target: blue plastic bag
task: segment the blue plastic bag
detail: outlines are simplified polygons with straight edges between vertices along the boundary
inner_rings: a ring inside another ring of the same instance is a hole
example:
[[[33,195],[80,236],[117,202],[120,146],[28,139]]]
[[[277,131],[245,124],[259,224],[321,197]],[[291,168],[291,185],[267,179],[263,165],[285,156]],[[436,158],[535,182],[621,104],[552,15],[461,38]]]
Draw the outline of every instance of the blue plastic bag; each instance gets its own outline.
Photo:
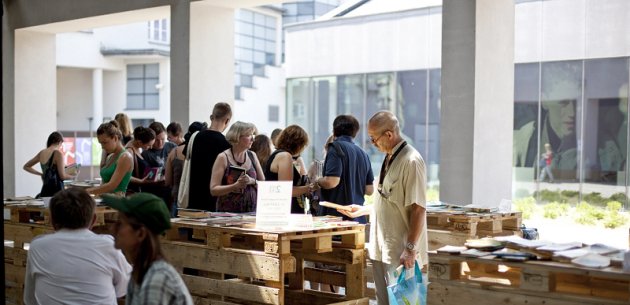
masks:
[[[423,282],[422,274],[416,260],[414,270],[414,276],[408,279],[405,279],[406,275],[406,268],[404,268],[397,280],[397,282],[387,287],[389,302],[390,305],[426,305],[427,290],[425,285]]]

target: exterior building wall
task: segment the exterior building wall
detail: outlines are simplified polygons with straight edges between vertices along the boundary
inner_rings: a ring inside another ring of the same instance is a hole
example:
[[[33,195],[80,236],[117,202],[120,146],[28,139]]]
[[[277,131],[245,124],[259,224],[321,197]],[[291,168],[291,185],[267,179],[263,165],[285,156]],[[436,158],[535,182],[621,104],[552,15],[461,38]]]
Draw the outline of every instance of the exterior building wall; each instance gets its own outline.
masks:
[[[439,67],[441,60],[441,8],[424,8],[400,12],[375,15],[343,18],[343,17],[328,21],[317,21],[302,25],[287,26],[286,31],[286,60],[287,78],[311,76],[337,75],[376,72],[423,69]]]
[[[285,103],[284,70],[278,67],[266,66],[266,77],[255,77],[254,82],[255,88],[241,88],[243,100],[236,100],[234,103],[234,119],[242,121],[254,123],[258,129],[259,133],[263,133],[269,136],[274,128],[284,128],[286,124]],[[279,108],[278,121],[274,122],[269,120],[269,106],[276,106]]]

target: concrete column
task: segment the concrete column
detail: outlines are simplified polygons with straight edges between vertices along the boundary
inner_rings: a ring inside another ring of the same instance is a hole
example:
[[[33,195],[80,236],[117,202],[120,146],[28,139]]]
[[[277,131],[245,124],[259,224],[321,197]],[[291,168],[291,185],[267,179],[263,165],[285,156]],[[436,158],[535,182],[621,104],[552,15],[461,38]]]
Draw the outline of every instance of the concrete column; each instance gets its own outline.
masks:
[[[234,91],[234,9],[213,6],[204,1],[198,1],[190,4],[190,33],[189,62],[190,72],[189,115],[190,121],[208,121],[214,104],[218,102],[229,102],[233,107]],[[173,104],[178,104],[179,100],[172,100]]]
[[[510,199],[512,191],[512,140],[514,79],[514,1],[476,0],[465,1],[455,0],[443,0],[441,129],[440,200],[457,204],[477,204],[489,206],[497,206],[501,199]]]
[[[92,72],[92,80],[93,84],[92,89],[92,113],[91,130],[95,132],[103,120],[103,69],[94,69]]]
[[[2,104],[12,104],[13,112],[3,114],[3,126],[10,129],[3,128],[3,133],[12,132],[13,142],[5,137],[4,149],[13,149],[13,160],[3,159],[5,166],[4,178],[5,182],[15,181],[15,185],[8,189],[5,183],[5,196],[16,195],[20,196],[25,195],[35,196],[41,189],[42,182],[40,177],[26,173],[21,167],[40,150],[44,148],[49,134],[57,129],[56,76],[56,43],[54,34],[38,32],[27,30],[15,30],[14,57],[14,100],[5,100]],[[8,165],[12,165],[14,167],[9,170]]]
[[[187,126],[190,116],[190,102],[189,97],[190,77],[190,63],[189,59],[190,47],[190,0],[181,0],[171,4],[171,31],[170,35],[171,39],[170,64],[170,79],[171,121],[179,121],[183,126]]]

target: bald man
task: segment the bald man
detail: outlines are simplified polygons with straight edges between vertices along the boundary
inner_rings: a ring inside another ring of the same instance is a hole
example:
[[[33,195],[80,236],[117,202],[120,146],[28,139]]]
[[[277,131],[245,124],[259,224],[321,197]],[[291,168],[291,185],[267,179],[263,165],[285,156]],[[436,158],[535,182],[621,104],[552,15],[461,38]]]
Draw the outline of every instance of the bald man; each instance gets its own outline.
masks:
[[[370,214],[371,229],[370,234],[369,256],[373,264],[373,271],[376,289],[378,305],[388,305],[387,285],[395,283],[394,270],[400,265],[404,265],[408,269],[413,268],[416,259],[422,269],[428,263],[427,242],[426,209],[426,176],[425,163],[418,151],[401,138],[399,122],[395,115],[388,111],[380,111],[373,115],[368,124],[367,132],[373,145],[380,151],[386,154],[378,179],[379,183],[375,195],[373,207],[353,205],[352,212],[339,211],[352,218],[363,215]]]

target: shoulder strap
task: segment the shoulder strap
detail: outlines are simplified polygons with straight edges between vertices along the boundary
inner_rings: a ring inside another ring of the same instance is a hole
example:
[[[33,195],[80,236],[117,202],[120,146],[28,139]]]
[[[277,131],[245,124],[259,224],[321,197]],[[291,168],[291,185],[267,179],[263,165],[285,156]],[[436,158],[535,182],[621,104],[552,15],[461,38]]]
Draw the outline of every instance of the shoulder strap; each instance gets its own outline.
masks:
[[[247,155],[249,158],[252,164],[252,166],[255,170],[256,166],[257,158],[254,158],[253,154],[251,150],[247,150]]]
[[[186,160],[190,161],[191,155],[192,155],[194,140],[199,131],[197,131],[192,134],[192,135],[187,146],[185,149]]]
[[[51,168],[52,166],[54,157],[56,150],[53,150],[53,152],[50,157],[47,163],[46,164],[48,168]]]

